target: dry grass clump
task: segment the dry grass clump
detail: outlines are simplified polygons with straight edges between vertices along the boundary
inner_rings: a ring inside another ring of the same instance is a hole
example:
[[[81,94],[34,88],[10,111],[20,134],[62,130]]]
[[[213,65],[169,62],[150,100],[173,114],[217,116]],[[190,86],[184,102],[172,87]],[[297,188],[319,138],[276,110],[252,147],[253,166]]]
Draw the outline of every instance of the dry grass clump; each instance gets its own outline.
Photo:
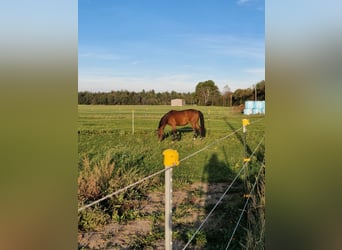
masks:
[[[111,163],[109,153],[105,159],[101,160],[99,163],[95,163],[93,167],[91,167],[89,158],[86,155],[83,159],[83,170],[80,171],[78,179],[78,199],[80,203],[91,200],[95,200],[101,197],[105,193],[109,186],[109,183],[113,176],[114,167],[114,163]]]
[[[94,201],[99,199],[141,179],[143,177],[141,172],[138,167],[122,168],[115,169],[115,164],[108,153],[107,156],[101,161],[92,164],[87,156],[84,157],[82,162],[83,168],[80,170],[78,178],[78,206],[81,207]],[[83,210],[78,213],[78,226],[81,231],[87,231],[100,229],[104,225],[113,221],[120,222],[134,219],[140,216],[138,212],[139,208],[140,200],[146,196],[147,191],[151,186],[152,181],[146,181],[123,192],[111,197]]]

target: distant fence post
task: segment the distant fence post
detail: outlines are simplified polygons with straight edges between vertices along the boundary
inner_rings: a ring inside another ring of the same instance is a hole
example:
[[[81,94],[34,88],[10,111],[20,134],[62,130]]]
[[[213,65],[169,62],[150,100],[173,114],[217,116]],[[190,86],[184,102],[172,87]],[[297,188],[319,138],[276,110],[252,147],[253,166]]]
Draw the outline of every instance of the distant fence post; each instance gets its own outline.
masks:
[[[168,149],[163,151],[164,159],[164,165],[167,169],[165,172],[165,250],[172,250],[172,171],[174,166],[179,166],[178,153],[176,150]]]
[[[134,110],[132,110],[132,133],[134,136]]]
[[[242,121],[243,127],[243,131],[244,137],[243,135],[244,147],[244,162],[248,161],[247,154],[246,136],[246,130],[247,132],[246,126],[250,124],[249,120],[247,119],[243,119]]]
[[[250,123],[248,119],[242,119],[243,130],[243,134],[244,150],[244,160],[243,158],[244,166],[244,175],[245,189],[246,193],[248,190],[248,186],[247,188],[248,183],[247,179],[248,175],[248,170],[246,165],[245,164],[250,161],[250,158],[248,158],[247,153],[246,133],[247,129],[246,128]]]

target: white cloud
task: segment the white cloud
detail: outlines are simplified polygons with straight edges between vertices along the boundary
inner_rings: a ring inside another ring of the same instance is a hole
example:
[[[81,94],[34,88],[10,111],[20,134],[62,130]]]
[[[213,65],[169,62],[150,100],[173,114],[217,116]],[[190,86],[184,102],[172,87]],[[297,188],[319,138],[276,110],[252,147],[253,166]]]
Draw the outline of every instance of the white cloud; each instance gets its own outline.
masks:
[[[122,57],[117,55],[104,53],[82,53],[78,55],[80,56],[79,57],[90,59],[109,60],[117,60],[122,59]]]
[[[224,35],[203,35],[193,39],[197,42],[194,44],[203,50],[201,51],[206,51],[209,53],[214,53],[217,55],[221,55],[232,56],[240,58],[263,59],[265,56],[265,47],[263,38],[258,39],[249,37],[230,36]]]
[[[157,92],[171,91],[182,92],[193,92],[197,83],[202,80],[195,79],[192,75],[182,74],[161,75],[153,77],[149,76],[117,76],[97,75],[83,75],[79,76],[78,87],[78,91],[107,92],[114,90],[140,91],[144,89],[147,90],[154,90]]]
[[[237,0],[236,3],[237,5],[245,7],[251,7],[258,11],[264,12],[264,8],[265,0]]]
[[[246,2],[250,2],[250,0],[238,0],[237,3],[237,4],[242,5],[248,3]]]
[[[250,88],[255,84],[261,81],[262,80],[264,80],[264,78],[260,78],[257,76],[244,76],[246,77],[241,78],[243,77],[238,78],[236,77],[226,78],[222,78],[218,80],[215,80],[215,82],[218,87],[221,92],[227,84],[231,90],[233,92],[238,89],[243,89]]]
[[[246,69],[243,71],[250,74],[259,75],[263,75],[264,77],[265,73],[265,69],[263,68],[248,68],[250,69]]]

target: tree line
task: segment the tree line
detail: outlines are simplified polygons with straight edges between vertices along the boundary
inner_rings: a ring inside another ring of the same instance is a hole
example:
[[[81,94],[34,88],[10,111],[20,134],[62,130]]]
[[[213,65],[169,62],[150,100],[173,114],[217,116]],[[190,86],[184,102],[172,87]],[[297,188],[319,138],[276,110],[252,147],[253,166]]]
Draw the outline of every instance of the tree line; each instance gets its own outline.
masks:
[[[265,79],[257,83],[250,88],[244,89],[237,89],[233,93],[227,84],[221,92],[213,80],[206,80],[208,81],[200,82],[196,85],[195,92],[180,93],[175,91],[167,92],[156,92],[152,90],[147,91],[143,90],[139,92],[123,90],[106,92],[92,92],[84,91],[78,92],[78,104],[107,105],[170,105],[171,99],[179,98],[184,99],[186,104],[199,105],[228,106],[238,106],[248,100],[265,100]]]

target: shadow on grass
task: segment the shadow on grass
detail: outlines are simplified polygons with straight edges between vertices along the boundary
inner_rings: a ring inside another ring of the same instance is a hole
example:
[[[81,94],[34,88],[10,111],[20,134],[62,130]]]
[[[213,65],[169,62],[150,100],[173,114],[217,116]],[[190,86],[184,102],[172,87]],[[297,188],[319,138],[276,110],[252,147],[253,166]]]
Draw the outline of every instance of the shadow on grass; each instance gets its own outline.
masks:
[[[187,249],[225,249],[231,234],[238,218],[240,209],[243,202],[243,182],[238,178],[229,191],[223,196],[224,193],[227,189],[236,175],[231,169],[227,160],[228,156],[223,147],[222,148],[226,160],[220,161],[217,153],[213,153],[209,159],[203,170],[201,185],[195,190],[188,192],[188,198],[187,202],[191,204],[188,209],[192,214],[193,218],[192,222],[185,222],[177,223],[175,226],[184,241],[184,246],[203,222],[206,217],[211,213],[207,220],[201,229],[193,239]],[[232,249],[237,249],[241,248],[240,241],[244,234],[240,228],[235,235],[234,241],[232,243]],[[211,210],[217,205],[214,211]],[[224,197],[218,202],[222,196]]]
[[[180,127],[182,128],[177,128],[176,131],[176,138],[173,138],[172,131],[167,131],[169,132],[165,133],[164,134],[163,140],[168,139],[166,138],[172,137],[173,140],[179,140],[177,141],[181,140],[183,134],[188,133],[194,133],[193,129],[191,128],[193,127]]]
[[[236,174],[231,169],[229,165],[227,152],[222,148],[225,157],[225,161],[220,161],[216,153],[213,154],[206,165],[203,172],[202,181],[207,181],[208,185],[207,190],[207,196],[205,206],[206,216],[210,213],[216,204],[218,204],[216,208],[212,213],[203,229],[206,239],[206,245],[205,249],[225,249],[238,216],[238,210],[242,203],[243,183],[239,177],[231,188],[222,199],[220,203],[218,203],[220,199],[231,183]],[[242,247],[237,243],[240,241],[239,236],[236,236],[232,247]]]

